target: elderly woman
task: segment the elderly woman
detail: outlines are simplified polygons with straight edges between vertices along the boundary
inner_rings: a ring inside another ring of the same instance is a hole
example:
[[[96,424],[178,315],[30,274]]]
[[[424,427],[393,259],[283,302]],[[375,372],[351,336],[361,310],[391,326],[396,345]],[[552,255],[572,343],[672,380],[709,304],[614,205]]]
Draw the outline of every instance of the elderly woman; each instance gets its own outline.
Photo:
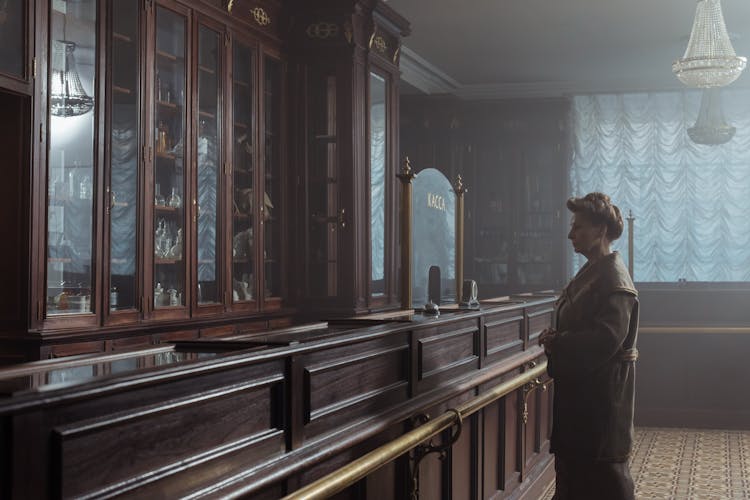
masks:
[[[548,358],[548,372],[555,382],[551,451],[555,454],[556,484],[555,500],[607,500],[634,499],[634,487],[627,464],[632,445],[634,389],[634,362],[637,357],[636,342],[638,323],[638,307],[637,294],[631,278],[618,253],[611,251],[610,244],[623,233],[623,221],[619,210],[603,193],[591,193],[582,198],[570,198],[566,205],[573,214],[569,238],[575,251],[588,260],[563,291],[557,305],[556,328],[545,330],[539,338]]]

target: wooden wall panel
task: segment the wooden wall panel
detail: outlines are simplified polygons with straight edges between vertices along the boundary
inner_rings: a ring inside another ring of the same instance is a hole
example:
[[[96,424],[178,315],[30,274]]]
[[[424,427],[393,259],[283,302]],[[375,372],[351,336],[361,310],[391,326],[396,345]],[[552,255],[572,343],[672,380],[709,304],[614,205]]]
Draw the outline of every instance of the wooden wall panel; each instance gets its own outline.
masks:
[[[120,482],[135,479],[170,461],[173,468],[179,468],[181,462],[229,443],[269,433],[277,427],[273,417],[275,385],[280,384],[284,378],[275,378],[260,385],[252,382],[243,387],[232,387],[209,394],[174,402],[167,406],[136,407],[128,411],[58,427],[54,430],[58,443],[57,454],[60,463],[61,491],[63,496],[75,496],[108,489]],[[127,452],[123,452],[121,435],[129,435]],[[279,451],[283,451],[283,441],[276,436]],[[182,422],[192,422],[186,427]]]
[[[478,328],[476,322],[467,322],[451,331],[441,331],[435,328],[429,328],[421,329],[416,332],[417,340],[417,374],[420,390],[425,390],[436,385],[440,382],[478,368],[479,364],[478,341]]]
[[[503,465],[504,457],[502,450],[504,450],[504,416],[505,402],[502,398],[500,401],[490,405],[483,410],[481,414],[482,421],[481,440],[480,444],[483,468],[479,496],[484,500],[491,498],[502,488],[504,473]]]
[[[518,484],[521,470],[520,451],[521,437],[519,433],[520,426],[519,411],[518,407],[520,391],[517,391],[503,398],[504,404],[504,425],[503,442],[504,446],[501,449],[504,454],[503,464],[504,468],[504,491],[512,491]]]
[[[408,348],[405,344],[387,349],[369,351],[342,358],[338,360],[309,365],[305,369],[306,383],[305,392],[307,396],[307,421],[314,421],[332,413],[348,408],[367,399],[372,399],[392,391],[402,391],[408,387]]]
[[[523,351],[523,324],[524,316],[517,311],[491,316],[484,321],[485,353],[487,359],[487,363],[498,361],[511,354]]]
[[[527,333],[528,331],[528,345],[537,345],[538,340],[537,340],[543,330],[551,325],[554,309],[550,304],[546,304],[543,306],[532,309],[527,312],[528,320]]]
[[[329,431],[331,427],[358,418],[364,418],[409,397],[409,346],[406,333],[330,349],[305,356],[303,362],[303,386],[305,437],[309,438],[319,433]]]

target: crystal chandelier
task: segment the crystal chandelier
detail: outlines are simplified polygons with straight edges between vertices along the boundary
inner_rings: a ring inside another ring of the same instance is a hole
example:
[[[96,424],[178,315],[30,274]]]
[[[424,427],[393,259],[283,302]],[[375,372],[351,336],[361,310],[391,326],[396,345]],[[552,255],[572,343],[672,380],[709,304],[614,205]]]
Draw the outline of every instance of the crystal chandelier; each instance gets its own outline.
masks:
[[[735,81],[745,67],[747,58],[737,56],[732,45],[727,32],[719,0],[698,0],[695,17],[688,45],[683,57],[673,63],[672,70],[680,81],[690,87],[704,88],[725,86]]]
[[[690,138],[694,143],[708,145],[716,145],[723,144],[731,140],[735,133],[736,129],[727,123],[724,114],[721,97],[720,89],[716,88],[706,88],[703,92],[699,114],[694,126],[688,129],[687,132]]]
[[[86,94],[77,71],[74,53],[76,46],[73,42],[57,39],[54,43],[53,67],[50,85],[50,102],[51,114],[55,116],[66,117],[82,115],[93,108],[94,101],[92,97]]]

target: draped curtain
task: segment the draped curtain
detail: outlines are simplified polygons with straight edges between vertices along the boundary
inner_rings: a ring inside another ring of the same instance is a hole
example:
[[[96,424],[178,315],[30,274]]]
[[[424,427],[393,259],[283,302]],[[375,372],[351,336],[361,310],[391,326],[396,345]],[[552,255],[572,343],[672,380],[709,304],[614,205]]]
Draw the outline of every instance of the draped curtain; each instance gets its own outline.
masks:
[[[750,281],[750,90],[724,90],[723,101],[727,122],[737,128],[735,138],[722,146],[697,145],[688,138],[687,131],[695,123],[702,93],[694,91],[580,96],[574,98],[572,111],[574,155],[570,172],[571,196],[580,196],[593,191],[600,191],[610,195],[626,218],[630,210],[635,218],[634,243],[634,279],[641,282],[690,281]],[[627,261],[627,221],[626,230],[614,246]],[[576,271],[585,262],[581,256],[572,255],[571,270]]]

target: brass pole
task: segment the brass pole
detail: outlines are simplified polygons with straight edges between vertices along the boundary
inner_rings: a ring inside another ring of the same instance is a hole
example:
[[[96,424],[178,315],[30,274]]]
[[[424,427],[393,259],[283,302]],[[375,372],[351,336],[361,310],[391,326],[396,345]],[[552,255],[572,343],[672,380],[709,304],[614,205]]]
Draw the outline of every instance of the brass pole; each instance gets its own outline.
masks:
[[[546,372],[547,362],[543,361],[538,365],[519,375],[464,403],[457,408],[450,410],[394,440],[374,450],[358,459],[285,497],[281,500],[316,499],[325,499],[339,492],[425,441],[431,438],[500,398],[530,383],[536,386],[541,385],[538,379]]]
[[[634,229],[634,225],[633,225],[635,218],[633,217],[632,210],[629,210],[629,214],[627,218],[628,226],[628,268],[631,279],[633,279],[634,273],[634,235],[633,233]]]
[[[463,270],[464,230],[464,194],[469,191],[464,185],[460,174],[458,174],[456,180],[454,188],[456,195],[455,220],[455,268],[456,290],[456,303],[461,302],[462,298],[463,276]]]
[[[402,182],[401,205],[401,229],[400,233],[401,247],[401,309],[412,309],[412,209],[412,181],[415,177],[408,156],[404,160],[403,166],[401,172],[397,174],[397,178]]]

